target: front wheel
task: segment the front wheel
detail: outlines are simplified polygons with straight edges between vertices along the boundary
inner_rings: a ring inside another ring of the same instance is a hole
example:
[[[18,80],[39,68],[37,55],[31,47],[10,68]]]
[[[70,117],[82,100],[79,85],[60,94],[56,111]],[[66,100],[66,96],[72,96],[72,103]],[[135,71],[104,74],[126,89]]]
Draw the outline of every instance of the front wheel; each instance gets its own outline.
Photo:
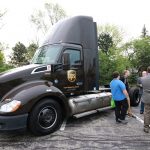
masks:
[[[139,93],[139,89],[136,87],[132,87],[131,89],[130,87],[129,94],[131,106],[138,106],[140,102]]]
[[[57,102],[52,99],[44,99],[37,103],[36,105],[31,112],[29,116],[29,120],[28,124],[29,128],[33,134],[38,135],[46,135],[51,133],[55,131],[59,128],[62,123],[62,113],[61,108],[58,102]]]

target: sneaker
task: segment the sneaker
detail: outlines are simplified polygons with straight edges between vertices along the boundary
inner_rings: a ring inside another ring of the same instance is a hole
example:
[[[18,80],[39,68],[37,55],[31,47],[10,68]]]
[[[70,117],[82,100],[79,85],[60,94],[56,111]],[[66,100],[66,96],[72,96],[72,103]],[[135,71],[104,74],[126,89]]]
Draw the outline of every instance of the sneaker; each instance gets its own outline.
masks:
[[[145,128],[142,130],[146,133],[149,133],[149,128]]]
[[[118,119],[117,121],[116,119],[116,124],[122,123],[120,122],[122,121]]]
[[[122,124],[127,124],[129,122],[125,120],[120,120]]]
[[[140,111],[140,114],[143,114],[143,111]]]

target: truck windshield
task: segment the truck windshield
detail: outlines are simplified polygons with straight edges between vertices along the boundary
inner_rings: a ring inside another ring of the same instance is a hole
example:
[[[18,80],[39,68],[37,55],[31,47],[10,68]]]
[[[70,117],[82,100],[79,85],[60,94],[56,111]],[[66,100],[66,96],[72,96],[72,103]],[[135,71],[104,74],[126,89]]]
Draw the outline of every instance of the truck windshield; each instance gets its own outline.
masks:
[[[62,48],[60,45],[47,45],[40,47],[35,53],[33,58],[32,60],[32,64],[51,64],[56,63],[58,56],[58,55],[60,52]]]

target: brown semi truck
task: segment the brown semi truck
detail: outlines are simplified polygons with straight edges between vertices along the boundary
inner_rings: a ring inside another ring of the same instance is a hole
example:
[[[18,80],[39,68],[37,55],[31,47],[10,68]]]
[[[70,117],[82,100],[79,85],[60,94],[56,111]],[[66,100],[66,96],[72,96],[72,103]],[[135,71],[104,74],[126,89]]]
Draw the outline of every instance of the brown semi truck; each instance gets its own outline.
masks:
[[[99,90],[99,76],[97,36],[97,31],[96,24],[91,17],[83,16],[76,16],[59,22],[53,26],[51,32],[43,43],[36,52],[30,65],[19,67],[0,74],[0,130],[7,131],[27,128],[37,135],[45,135],[55,131],[60,127],[64,119],[72,116],[79,117],[95,112],[101,109],[106,109],[110,108],[111,93]]]

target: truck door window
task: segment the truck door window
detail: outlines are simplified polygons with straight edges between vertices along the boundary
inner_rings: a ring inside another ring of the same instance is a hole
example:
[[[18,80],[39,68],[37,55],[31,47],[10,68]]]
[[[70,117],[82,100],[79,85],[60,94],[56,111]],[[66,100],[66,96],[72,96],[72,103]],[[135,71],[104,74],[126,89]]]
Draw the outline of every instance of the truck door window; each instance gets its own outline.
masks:
[[[80,65],[81,63],[81,54],[80,50],[67,49],[63,52],[65,53],[69,53],[70,57],[70,64],[71,66]]]

